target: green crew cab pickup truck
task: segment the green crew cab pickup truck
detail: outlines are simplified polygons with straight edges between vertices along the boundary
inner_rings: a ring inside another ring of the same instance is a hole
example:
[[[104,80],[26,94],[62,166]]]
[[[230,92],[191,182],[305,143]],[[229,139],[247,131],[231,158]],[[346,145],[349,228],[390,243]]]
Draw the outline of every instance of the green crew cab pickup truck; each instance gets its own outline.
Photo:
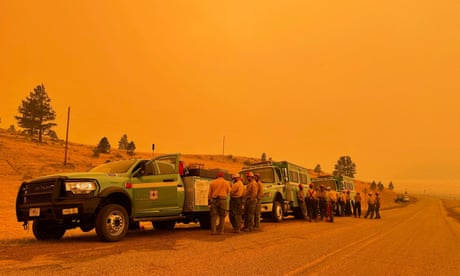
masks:
[[[97,236],[104,241],[119,241],[126,235],[129,229],[138,227],[140,221],[151,221],[155,229],[173,229],[177,222],[199,222],[202,228],[209,228],[210,224],[207,196],[210,180],[215,177],[208,171],[204,176],[199,173],[190,174],[184,173],[183,164],[180,160],[180,154],[171,154],[156,157],[150,160],[136,159],[107,162],[92,169],[88,172],[78,173],[64,173],[42,177],[24,182],[20,185],[16,201],[16,210],[17,220],[24,223],[24,228],[28,228],[28,222],[33,221],[32,228],[35,238],[39,240],[56,239],[62,238],[66,230],[79,227],[83,232],[88,232],[95,228]]]

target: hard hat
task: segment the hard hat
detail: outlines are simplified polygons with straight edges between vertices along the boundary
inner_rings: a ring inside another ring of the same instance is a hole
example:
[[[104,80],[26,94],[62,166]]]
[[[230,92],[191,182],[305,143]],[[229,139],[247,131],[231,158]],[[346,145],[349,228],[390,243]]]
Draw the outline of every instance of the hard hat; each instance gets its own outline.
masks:
[[[217,173],[217,177],[224,177],[224,173],[220,171]]]
[[[313,188],[314,186],[313,182],[312,184],[311,182],[309,185],[310,188]]]
[[[254,173],[252,172],[247,172],[246,175],[248,177],[254,177]]]
[[[326,190],[331,190],[331,187],[327,187]]]
[[[321,183],[320,188],[324,188],[326,187],[322,184]]]
[[[370,193],[369,191],[368,195],[372,195],[371,191]]]

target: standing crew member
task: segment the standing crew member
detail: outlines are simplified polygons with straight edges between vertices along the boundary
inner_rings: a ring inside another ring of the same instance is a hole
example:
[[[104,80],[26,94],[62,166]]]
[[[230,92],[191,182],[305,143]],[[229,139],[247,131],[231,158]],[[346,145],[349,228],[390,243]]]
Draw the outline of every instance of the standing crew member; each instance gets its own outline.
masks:
[[[245,220],[244,227],[243,231],[248,232],[252,231],[254,229],[255,211],[257,202],[258,186],[257,182],[255,181],[255,177],[253,172],[248,172],[246,175],[248,182],[246,189],[246,198],[244,210]]]
[[[346,190],[342,190],[340,197],[340,216],[345,216],[346,212],[345,210],[346,202]]]
[[[297,196],[300,212],[302,220],[307,218],[307,209],[305,199],[306,199],[306,195],[302,184],[299,184],[299,189],[297,193]]]
[[[255,212],[255,220],[254,229],[258,229],[260,227],[261,213],[261,200],[264,194],[264,187],[262,182],[260,179],[260,175],[257,173],[253,175],[255,175],[255,179],[257,183],[257,189],[258,187],[257,194],[257,200]]]
[[[318,204],[317,199],[317,194],[314,188],[314,184],[310,182],[309,186],[309,190],[307,191],[306,202],[307,208],[307,212],[309,217],[309,221],[316,220],[317,218],[317,208]]]
[[[345,192],[345,216],[350,216],[352,215],[351,202],[351,197],[350,192],[351,191],[347,190]]]
[[[355,219],[356,217],[360,218],[361,212],[361,197],[359,192],[358,191],[354,197],[354,215]]]
[[[208,196],[208,200],[211,206],[211,227],[212,235],[224,233],[224,225],[226,212],[227,198],[228,194],[231,190],[230,183],[224,179],[224,172],[217,172],[217,178],[210,183],[209,191]],[[220,219],[218,227],[218,232],[216,232],[216,227],[217,215]]]
[[[363,217],[366,218],[369,216],[371,220],[373,218],[375,207],[375,200],[372,196],[372,194],[370,191],[368,194],[368,201],[367,199],[368,204],[368,208],[365,216]]]
[[[335,190],[331,190],[331,187],[328,186],[327,189],[327,195],[328,207],[328,211],[329,221],[332,222],[334,221],[334,215],[335,205],[337,201],[337,194]]]
[[[232,176],[233,184],[231,188],[230,195],[231,196],[230,201],[230,221],[232,225],[233,229],[235,233],[239,233],[242,226],[242,210],[244,187],[239,174],[233,174]]]
[[[321,221],[326,218],[327,214],[327,195],[324,184],[323,186],[322,184],[318,193],[319,207],[320,211],[320,215]]]
[[[378,192],[376,192],[375,195],[376,195],[375,200],[375,219],[380,219],[380,212],[381,198]]]

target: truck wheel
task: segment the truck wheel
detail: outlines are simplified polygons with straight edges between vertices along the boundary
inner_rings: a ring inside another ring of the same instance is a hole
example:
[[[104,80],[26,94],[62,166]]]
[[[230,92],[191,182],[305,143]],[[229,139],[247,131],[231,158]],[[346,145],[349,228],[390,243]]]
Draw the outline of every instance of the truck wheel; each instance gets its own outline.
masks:
[[[66,229],[61,225],[53,221],[40,221],[36,220],[35,222],[34,220],[32,227],[33,233],[36,239],[39,240],[58,240],[62,238],[65,233]]]
[[[283,211],[281,203],[279,201],[275,201],[273,205],[272,213],[272,217],[274,222],[281,222],[283,219]]]
[[[116,204],[108,204],[101,209],[97,215],[96,222],[96,231],[97,235],[101,240],[110,242],[119,241],[125,236],[128,231],[129,227],[129,220],[128,215],[126,210],[123,206]]]
[[[175,226],[176,222],[177,221],[156,221],[151,223],[153,224],[153,225],[156,230],[173,230]]]

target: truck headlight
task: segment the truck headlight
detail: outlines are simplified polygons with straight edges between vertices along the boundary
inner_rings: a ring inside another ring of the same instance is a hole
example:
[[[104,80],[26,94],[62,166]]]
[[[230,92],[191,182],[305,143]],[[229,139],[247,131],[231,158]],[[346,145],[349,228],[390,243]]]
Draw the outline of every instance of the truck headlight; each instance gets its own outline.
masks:
[[[67,182],[65,183],[66,191],[72,192],[74,194],[88,194],[96,190],[96,183],[92,181],[87,181],[83,182]]]

